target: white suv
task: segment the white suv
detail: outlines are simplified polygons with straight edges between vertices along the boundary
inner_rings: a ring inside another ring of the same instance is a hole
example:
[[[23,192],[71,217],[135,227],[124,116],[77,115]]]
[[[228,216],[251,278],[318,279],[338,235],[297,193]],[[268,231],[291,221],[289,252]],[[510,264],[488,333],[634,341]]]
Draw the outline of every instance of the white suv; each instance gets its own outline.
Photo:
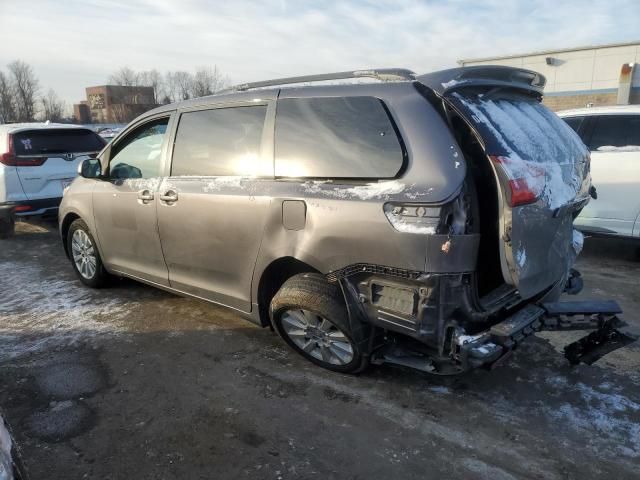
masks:
[[[105,141],[97,134],[90,129],[74,125],[44,123],[0,124],[0,237],[7,237],[13,232],[14,216],[38,215],[56,213],[61,200],[63,189],[76,177],[78,165],[82,160],[95,155],[104,147]]]
[[[591,152],[591,172],[593,183],[597,190],[597,200],[590,202],[583,210],[574,223],[578,228],[589,233],[630,237],[640,237],[640,105],[596,107],[557,112],[580,136]]]

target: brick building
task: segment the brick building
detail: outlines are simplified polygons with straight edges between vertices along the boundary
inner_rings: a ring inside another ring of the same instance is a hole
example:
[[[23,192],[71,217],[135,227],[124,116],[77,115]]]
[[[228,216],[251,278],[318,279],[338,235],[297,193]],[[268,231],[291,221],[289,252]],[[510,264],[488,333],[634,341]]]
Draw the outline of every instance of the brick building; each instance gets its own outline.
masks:
[[[459,60],[461,66],[486,65],[502,65],[525,68],[542,73],[547,79],[545,90],[544,103],[554,111],[589,106],[604,106],[620,104],[640,104],[640,67],[636,64],[640,63],[640,42],[635,42],[544,51],[520,55]]]
[[[127,86],[105,85],[86,88],[86,100],[74,105],[74,116],[79,123],[127,123],[139,115],[157,106],[153,87],[141,86]]]

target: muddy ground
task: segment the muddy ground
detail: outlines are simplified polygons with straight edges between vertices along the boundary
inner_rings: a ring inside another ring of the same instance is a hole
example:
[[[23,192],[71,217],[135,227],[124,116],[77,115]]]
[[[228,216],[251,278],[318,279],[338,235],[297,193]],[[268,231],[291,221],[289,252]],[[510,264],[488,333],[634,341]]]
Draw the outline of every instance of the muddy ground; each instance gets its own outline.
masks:
[[[560,352],[563,345],[576,334],[540,335],[518,350],[510,364],[492,372],[476,371],[461,377],[444,379],[391,367],[375,367],[357,377],[323,371],[289,351],[271,331],[253,326],[228,311],[128,281],[98,292],[83,287],[76,279],[62,251],[52,223],[19,224],[16,238],[0,241],[0,406],[16,437],[31,479],[188,479],[221,478],[274,479],[307,478],[330,479],[413,478],[526,479],[638,478],[640,469],[640,347],[637,343],[609,355],[596,366],[569,367]],[[581,297],[614,298],[625,308],[625,320],[640,328],[640,262],[634,259],[634,246],[623,242],[588,240],[579,265],[587,285]]]

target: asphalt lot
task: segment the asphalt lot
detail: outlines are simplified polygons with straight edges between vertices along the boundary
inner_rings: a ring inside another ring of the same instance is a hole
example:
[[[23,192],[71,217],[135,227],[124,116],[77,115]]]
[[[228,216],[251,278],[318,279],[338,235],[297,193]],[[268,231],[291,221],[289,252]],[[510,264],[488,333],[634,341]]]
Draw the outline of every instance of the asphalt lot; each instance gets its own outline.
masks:
[[[253,326],[229,311],[124,280],[107,290],[93,291],[81,286],[64,255],[52,223],[19,223],[16,237],[0,242],[0,406],[13,431],[32,480],[97,478],[102,479],[307,478],[330,479],[398,478],[545,479],[638,478],[640,466],[640,346],[636,343],[609,355],[596,366],[570,367],[560,353],[562,346],[581,334],[540,334],[517,351],[511,363],[492,372],[478,371],[456,378],[435,378],[416,372],[390,367],[373,368],[357,377],[323,371],[288,350],[273,332]],[[634,248],[623,242],[590,239],[578,264],[587,284],[580,298],[614,298],[624,307],[626,320],[640,330],[640,262],[634,259]]]

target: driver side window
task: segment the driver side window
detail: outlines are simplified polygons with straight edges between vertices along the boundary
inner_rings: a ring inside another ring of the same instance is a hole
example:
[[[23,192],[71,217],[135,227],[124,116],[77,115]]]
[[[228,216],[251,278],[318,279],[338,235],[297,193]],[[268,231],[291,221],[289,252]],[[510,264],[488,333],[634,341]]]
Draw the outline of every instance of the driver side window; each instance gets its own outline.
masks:
[[[169,119],[163,118],[145,124],[137,128],[113,147],[110,163],[110,178],[115,179],[148,178],[159,177],[161,165],[161,150]]]

